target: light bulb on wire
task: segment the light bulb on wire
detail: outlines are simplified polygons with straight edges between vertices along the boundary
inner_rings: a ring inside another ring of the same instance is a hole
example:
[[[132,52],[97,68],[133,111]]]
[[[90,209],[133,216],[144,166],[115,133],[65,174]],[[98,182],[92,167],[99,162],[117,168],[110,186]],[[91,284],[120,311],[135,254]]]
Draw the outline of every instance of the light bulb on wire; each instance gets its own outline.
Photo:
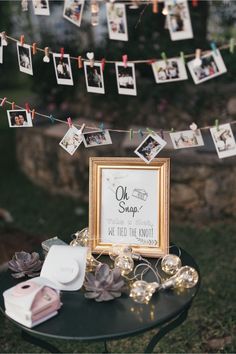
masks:
[[[195,269],[189,266],[182,266],[175,275],[170,278],[162,283],[160,288],[162,289],[173,288],[191,288],[195,286],[198,282],[199,278],[198,273]]]

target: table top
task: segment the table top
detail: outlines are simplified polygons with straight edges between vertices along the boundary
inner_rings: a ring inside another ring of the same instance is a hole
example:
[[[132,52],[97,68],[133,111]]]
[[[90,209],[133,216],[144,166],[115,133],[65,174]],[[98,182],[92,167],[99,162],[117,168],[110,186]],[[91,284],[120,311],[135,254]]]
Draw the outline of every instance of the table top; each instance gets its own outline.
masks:
[[[58,315],[43,323],[31,329],[20,324],[9,318],[14,323],[25,331],[38,336],[71,340],[84,340],[89,341],[121,338],[138,334],[159,326],[173,319],[183,311],[190,305],[198,290],[200,282],[193,288],[180,291],[176,289],[156,292],[148,304],[139,304],[134,302],[127,294],[123,294],[121,297],[111,301],[98,303],[93,300],[86,299],[82,290],[74,292],[61,292],[61,300],[63,304]],[[13,278],[8,270],[0,274],[0,310],[5,314],[4,302],[2,293],[7,289],[21,282]],[[185,250],[181,249],[181,256],[182,264],[191,266],[195,268],[199,271],[198,267],[194,260]],[[144,280],[151,281],[155,281],[155,277],[150,270],[144,277]],[[154,267],[157,259],[148,259]],[[101,261],[106,261],[108,257],[101,258]],[[175,254],[178,252],[170,251]]]

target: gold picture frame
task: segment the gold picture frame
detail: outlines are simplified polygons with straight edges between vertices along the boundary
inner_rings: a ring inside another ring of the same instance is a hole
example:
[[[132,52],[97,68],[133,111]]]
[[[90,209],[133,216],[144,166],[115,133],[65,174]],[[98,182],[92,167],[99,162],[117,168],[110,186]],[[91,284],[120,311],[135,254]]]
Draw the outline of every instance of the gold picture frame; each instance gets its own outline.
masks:
[[[89,205],[89,230],[92,253],[99,253],[108,254],[112,244],[128,244],[132,246],[134,252],[143,256],[157,258],[169,253],[169,196],[170,174],[170,158],[158,158],[147,164],[138,158],[129,158],[91,157],[90,162]]]

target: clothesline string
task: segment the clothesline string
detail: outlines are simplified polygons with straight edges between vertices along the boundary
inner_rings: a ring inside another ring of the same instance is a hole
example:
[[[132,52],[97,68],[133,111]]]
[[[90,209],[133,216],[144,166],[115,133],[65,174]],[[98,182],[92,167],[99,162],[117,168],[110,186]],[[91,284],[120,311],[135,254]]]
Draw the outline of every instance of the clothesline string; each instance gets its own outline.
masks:
[[[63,123],[67,125],[69,124],[63,120],[46,115],[35,111],[35,115],[42,117],[62,123]],[[108,128],[107,130],[111,131],[109,132],[122,133],[130,133],[130,130],[116,129],[112,129]],[[101,128],[94,126],[87,126],[86,124],[86,128],[91,130],[98,129],[96,130],[101,130]],[[206,130],[211,128],[214,126],[206,126],[198,128],[200,130]],[[163,133],[168,133],[172,132],[172,130],[168,130],[158,129],[157,130],[162,132]],[[14,101],[10,102],[12,101],[5,100],[5,103],[11,105],[15,102]],[[140,130],[133,130],[131,131],[135,134],[140,134]],[[73,123],[74,126],[80,128],[81,128],[83,124],[75,124]],[[15,104],[15,108],[24,109],[26,109],[25,108]],[[232,126],[232,124],[236,124],[236,120],[229,122]],[[151,131],[155,132],[155,130],[153,129],[148,129],[148,133]],[[5,98],[0,98],[1,103],[4,99]],[[142,133],[145,133],[143,130]],[[32,112],[32,110],[29,111]]]

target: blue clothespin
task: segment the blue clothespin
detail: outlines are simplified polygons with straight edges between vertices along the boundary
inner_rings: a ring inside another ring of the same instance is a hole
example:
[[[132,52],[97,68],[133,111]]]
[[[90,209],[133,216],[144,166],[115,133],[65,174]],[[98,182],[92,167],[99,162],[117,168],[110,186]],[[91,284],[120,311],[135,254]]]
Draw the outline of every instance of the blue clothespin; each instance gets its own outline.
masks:
[[[53,116],[51,115],[50,114],[49,119],[50,119],[52,124],[53,124],[55,120]]]
[[[143,133],[141,129],[139,129],[138,132],[139,136],[142,138],[144,134]]]
[[[211,45],[211,48],[214,53],[214,54],[218,55],[217,50],[217,48],[215,42],[211,42],[210,47]]]
[[[103,133],[104,129],[104,123],[100,123],[99,126],[99,128]]]

